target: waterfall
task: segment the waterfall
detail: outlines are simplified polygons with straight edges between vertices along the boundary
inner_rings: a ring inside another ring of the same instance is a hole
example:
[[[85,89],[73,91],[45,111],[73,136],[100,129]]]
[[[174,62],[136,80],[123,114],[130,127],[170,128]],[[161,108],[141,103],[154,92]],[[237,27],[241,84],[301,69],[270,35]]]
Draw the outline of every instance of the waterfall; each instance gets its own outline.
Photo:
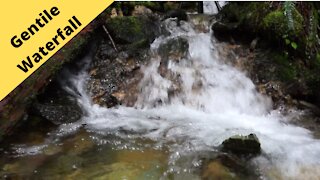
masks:
[[[205,1],[203,2],[204,12],[206,14],[217,14],[218,12],[218,10],[216,6],[214,1]],[[227,3],[224,1],[217,1],[218,4],[222,7]]]
[[[134,107],[119,106],[112,108],[101,107],[92,103],[86,89],[86,81],[88,77],[86,68],[78,74],[70,77],[72,84],[77,88],[77,92],[81,94],[78,98],[79,103],[87,114],[79,122],[60,126],[61,134],[73,131],[81,124],[86,124],[85,128],[89,131],[102,135],[112,134],[126,139],[145,138],[155,141],[158,146],[167,146],[172,153],[170,161],[178,160],[176,154],[185,154],[205,150],[216,150],[223,140],[233,135],[255,133],[260,140],[263,153],[251,161],[263,170],[276,167],[285,177],[293,178],[304,173],[304,177],[318,177],[316,169],[320,167],[320,141],[313,138],[311,132],[306,129],[290,124],[290,117],[284,116],[277,110],[272,110],[272,104],[271,99],[257,92],[254,84],[245,74],[234,67],[225,63],[217,50],[218,45],[210,32],[206,33],[197,33],[191,24],[183,22],[178,26],[168,19],[166,25],[171,34],[169,37],[158,37],[151,46],[152,56],[149,64],[141,68],[144,75],[139,85],[140,93]],[[167,66],[170,71],[180,79],[180,91],[173,96],[168,93],[173,85],[173,81],[160,75],[158,71],[162,56],[157,55],[160,46],[170,40],[179,37],[186,39],[189,43],[188,56],[178,61],[169,60]],[[300,112],[292,111],[291,117],[296,115]],[[120,133],[125,130],[132,133]]]

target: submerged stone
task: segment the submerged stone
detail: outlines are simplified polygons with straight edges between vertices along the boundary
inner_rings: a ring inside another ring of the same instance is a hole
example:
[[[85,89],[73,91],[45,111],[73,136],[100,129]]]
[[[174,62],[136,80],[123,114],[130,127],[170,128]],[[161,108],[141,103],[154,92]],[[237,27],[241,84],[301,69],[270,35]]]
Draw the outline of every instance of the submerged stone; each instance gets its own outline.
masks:
[[[233,175],[227,168],[217,161],[212,161],[214,162],[210,162],[205,168],[202,173],[202,179],[221,179],[235,179],[234,173]]]
[[[222,147],[223,145],[222,150],[225,151],[231,152],[235,154],[244,155],[255,154],[259,154],[261,151],[260,143],[256,135],[254,134],[250,134],[246,136],[238,135],[232,136],[224,141],[223,140]]]

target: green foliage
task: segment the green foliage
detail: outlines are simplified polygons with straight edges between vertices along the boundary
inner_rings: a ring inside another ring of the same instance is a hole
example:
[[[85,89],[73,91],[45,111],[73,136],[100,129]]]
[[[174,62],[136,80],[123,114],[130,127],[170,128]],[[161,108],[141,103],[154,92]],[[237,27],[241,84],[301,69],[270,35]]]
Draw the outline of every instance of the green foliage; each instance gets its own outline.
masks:
[[[287,16],[286,13],[281,9],[278,10],[272,11],[263,18],[264,26],[265,29],[269,29],[273,30],[275,34],[279,37],[288,34],[288,36],[294,37],[298,37],[301,33],[303,29],[303,18],[301,14],[295,9],[294,8],[292,12],[287,10]],[[289,17],[288,13],[289,14],[291,15]]]
[[[284,3],[284,13],[287,18],[288,25],[289,29],[293,30],[294,28],[294,22],[292,13],[295,9],[295,3],[292,1],[287,1],[285,2]]]
[[[293,48],[295,51],[298,47],[298,46],[296,42],[290,40],[287,34],[283,35],[282,38],[283,38],[286,45]]]
[[[287,53],[280,54],[278,53],[274,53],[273,55],[273,59],[274,61],[277,65],[277,76],[282,80],[286,82],[291,82],[295,80],[297,78],[298,74],[298,69],[295,64],[291,62],[288,58],[288,57]]]
[[[320,69],[320,52],[318,52],[315,56],[315,66],[316,68]],[[320,77],[320,76],[319,75],[319,77]]]
[[[295,3],[290,1],[288,1],[283,3],[283,7],[276,10],[272,11],[266,15],[263,19],[264,27],[264,29],[271,31],[277,37],[282,37],[283,43],[290,49],[297,50],[299,46],[297,45],[301,43],[301,39],[300,37],[303,32],[303,28],[304,22],[302,15],[299,12],[295,7]]]
[[[264,25],[266,29],[272,29],[274,31],[278,30],[278,35],[281,34],[286,34],[287,31],[286,26],[286,19],[284,13],[280,10],[276,10],[271,12],[263,19]]]
[[[294,42],[291,42],[290,44],[293,49],[297,49],[298,45]]]
[[[320,44],[320,41],[318,31],[319,23],[320,17],[319,19],[319,14],[315,8],[312,8],[312,12],[310,13],[308,29],[308,34],[306,38],[306,47],[307,49],[312,51],[312,49],[319,48]]]

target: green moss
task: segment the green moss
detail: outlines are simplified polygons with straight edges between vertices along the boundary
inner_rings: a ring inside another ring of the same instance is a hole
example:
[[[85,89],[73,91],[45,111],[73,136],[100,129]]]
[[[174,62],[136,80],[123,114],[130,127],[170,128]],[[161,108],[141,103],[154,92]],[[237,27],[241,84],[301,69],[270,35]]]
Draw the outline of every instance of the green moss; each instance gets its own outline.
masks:
[[[314,47],[316,47],[319,40],[319,37],[317,35],[317,27],[319,27],[319,24],[320,20],[319,15],[316,9],[314,8],[312,8],[312,13],[311,11],[310,16],[308,24],[308,31],[309,31],[308,35],[306,39],[306,42],[307,48],[312,49]]]
[[[317,53],[316,58],[316,62],[318,65],[319,67],[320,65],[320,53]]]
[[[137,50],[142,48],[149,47],[149,43],[147,39],[143,39],[139,41],[133,43],[128,46],[128,49],[133,50]]]
[[[297,79],[298,73],[298,69],[294,63],[293,63],[289,60],[287,55],[283,54],[274,53],[273,58],[274,63],[277,64],[277,70],[276,72],[278,77],[282,80],[286,82],[291,82]]]
[[[147,1],[143,1],[141,2],[137,2],[136,1],[137,5],[142,5],[152,10],[157,10],[161,9],[160,3],[158,2]]]
[[[164,10],[166,11],[175,10],[173,9],[178,9],[179,8],[179,4],[171,1],[172,2],[166,2],[164,5]]]
[[[285,23],[286,19],[283,12],[279,10],[271,12],[263,19],[263,20],[265,28],[267,29],[269,28],[274,30],[278,30],[280,35],[286,33]]]
[[[130,16],[126,16],[128,17],[116,17],[109,20],[107,22],[108,27],[111,28],[111,29],[115,35],[116,36],[120,36],[126,40],[130,41],[131,38],[135,39],[135,37],[139,37],[143,36],[142,31],[142,24],[139,20],[138,17]]]
[[[229,22],[237,22],[245,27],[249,27],[253,29],[253,30],[257,29],[258,30],[261,25],[262,25],[261,20],[271,10],[268,4],[269,3],[263,2],[240,3],[239,2],[237,3],[228,3],[222,10],[219,14],[220,14],[225,17],[224,18],[224,19],[228,19]]]
[[[304,47],[305,41],[302,35],[304,31],[304,18],[294,6],[290,12],[290,16],[286,17],[283,3],[257,2],[233,2],[227,4],[219,14],[223,17],[221,18],[228,23],[237,23],[240,30],[249,33],[247,34],[254,33],[258,36],[258,35],[262,35],[263,37],[271,42],[282,42],[279,44],[285,44],[285,39],[282,40],[282,36],[286,36],[294,45],[295,48],[295,43],[298,44],[298,47]]]
[[[297,76],[297,71],[295,67],[296,66],[291,65],[289,66],[283,66],[281,67],[279,73],[280,71],[279,75],[281,79],[285,81],[290,81],[288,82],[295,80]]]
[[[289,28],[289,20],[285,15],[283,10],[281,9],[282,10],[277,10],[273,11],[266,15],[263,19],[264,28],[267,30],[272,30],[278,37],[282,37],[284,35],[288,34],[291,36],[299,36],[301,33],[303,29],[303,18],[300,13],[296,10],[293,11],[293,29]]]
[[[109,31],[116,43],[123,44],[134,43],[140,41],[144,39],[153,40],[158,30],[156,27],[157,25],[153,20],[148,17],[142,16],[137,17],[135,16],[125,16],[123,17],[117,17],[107,20],[106,24]]]

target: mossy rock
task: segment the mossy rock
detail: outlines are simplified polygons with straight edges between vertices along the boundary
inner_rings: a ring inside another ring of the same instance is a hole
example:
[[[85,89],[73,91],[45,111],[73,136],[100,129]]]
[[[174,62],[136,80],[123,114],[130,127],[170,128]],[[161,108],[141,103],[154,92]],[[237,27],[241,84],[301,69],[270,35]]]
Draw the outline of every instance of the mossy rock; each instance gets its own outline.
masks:
[[[293,10],[292,15],[292,23],[293,27],[290,27],[290,22],[289,22],[291,18],[287,17],[284,13],[284,10],[280,9],[281,10],[276,10],[271,12],[265,16],[263,20],[265,30],[272,30],[277,36],[278,37],[282,37],[282,36],[287,34],[291,36],[299,36],[301,33],[303,29],[303,18],[301,14],[295,9]]]
[[[254,134],[250,134],[246,136],[238,135],[233,136],[227,139],[222,143],[223,147],[222,149],[225,151],[240,155],[248,155],[252,154],[255,155],[260,153],[261,151],[260,143],[256,135]]]
[[[117,43],[124,44],[128,44],[140,42],[144,40],[147,40],[150,44],[161,32],[161,30],[159,26],[160,24],[157,18],[152,16],[141,16],[137,17],[133,16],[126,16],[122,17],[117,17],[110,19],[106,21],[107,27],[110,32]]]

